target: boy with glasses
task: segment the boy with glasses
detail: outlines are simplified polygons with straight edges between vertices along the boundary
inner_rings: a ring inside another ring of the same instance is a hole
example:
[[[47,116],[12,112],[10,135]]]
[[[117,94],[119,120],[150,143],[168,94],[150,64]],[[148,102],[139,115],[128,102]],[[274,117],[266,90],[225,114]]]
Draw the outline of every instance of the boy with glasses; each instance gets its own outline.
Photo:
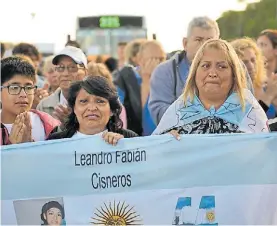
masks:
[[[30,110],[34,100],[35,92],[37,88],[36,83],[36,75],[34,67],[26,60],[20,57],[12,56],[13,57],[8,57],[1,60],[1,100],[2,104],[1,117],[1,145],[14,144],[28,142],[45,140],[52,131],[56,127],[61,123],[57,120],[45,113],[34,110]]]

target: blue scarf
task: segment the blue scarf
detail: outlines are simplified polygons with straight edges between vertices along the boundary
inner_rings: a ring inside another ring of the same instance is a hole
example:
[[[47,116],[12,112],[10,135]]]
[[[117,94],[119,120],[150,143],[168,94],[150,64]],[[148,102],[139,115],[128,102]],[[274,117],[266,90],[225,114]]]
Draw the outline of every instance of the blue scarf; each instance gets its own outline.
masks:
[[[225,121],[239,126],[239,130],[243,132],[247,132],[251,133],[255,132],[268,131],[267,122],[267,118],[263,110],[259,104],[250,91],[245,89],[244,91],[245,99],[245,107],[243,110],[240,103],[238,95],[234,92],[229,96],[221,107],[217,111],[213,106],[207,111],[197,96],[195,94],[193,101],[187,100],[187,106],[184,105],[184,98],[182,94],[168,109],[165,113],[156,129],[153,134],[160,134],[173,128],[185,125],[204,118],[209,117],[216,117],[225,120]]]

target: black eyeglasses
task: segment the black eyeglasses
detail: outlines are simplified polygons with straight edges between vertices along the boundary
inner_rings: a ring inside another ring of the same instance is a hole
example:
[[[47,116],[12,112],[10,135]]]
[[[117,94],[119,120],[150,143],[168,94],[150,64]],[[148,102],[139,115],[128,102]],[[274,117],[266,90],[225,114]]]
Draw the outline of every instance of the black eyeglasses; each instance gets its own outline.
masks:
[[[83,69],[85,67],[80,67],[76,65],[77,66],[63,66],[59,65],[61,66],[56,66],[55,69],[57,72],[64,72],[67,68],[67,70],[69,73],[73,73],[78,72],[79,69]]]
[[[9,86],[1,86],[1,89],[6,88],[8,89],[8,93],[11,95],[16,95],[20,94],[21,90],[23,89],[27,95],[34,95],[35,91],[37,88],[37,86],[28,85],[28,86],[11,85],[7,85]]]

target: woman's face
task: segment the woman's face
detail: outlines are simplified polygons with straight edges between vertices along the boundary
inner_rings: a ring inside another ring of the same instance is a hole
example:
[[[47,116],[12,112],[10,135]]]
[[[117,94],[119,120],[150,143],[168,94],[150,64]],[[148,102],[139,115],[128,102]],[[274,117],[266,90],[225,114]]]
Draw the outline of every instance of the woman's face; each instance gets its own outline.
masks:
[[[204,54],[202,58],[196,71],[196,78],[195,76],[196,85],[199,91],[199,98],[203,97],[213,99],[220,99],[227,98],[229,92],[233,85],[233,79],[231,66],[229,65],[225,54],[223,50],[219,50],[214,48],[209,48],[204,51]]]
[[[46,216],[44,213],[44,216],[49,226],[50,225],[61,225],[62,223],[62,216],[61,211],[57,208],[51,208],[46,212]]]
[[[255,51],[251,48],[247,48],[243,50],[243,57],[242,55],[241,59],[244,63],[250,76],[252,80],[254,80],[256,76],[256,66],[257,68],[256,62],[256,58]]]
[[[110,118],[112,114],[110,107],[109,101],[106,99],[102,97],[89,94],[88,92],[83,89],[82,88],[77,96],[75,103],[74,112],[77,118],[80,125],[80,129],[79,127],[80,132],[89,131],[95,131],[100,132],[104,131]]]
[[[277,51],[276,49],[274,50],[273,46],[269,38],[265,35],[262,36],[261,36],[257,39],[257,43],[261,50],[262,50],[263,54],[268,62],[269,61],[270,61],[276,58],[277,56]]]
[[[33,103],[35,90],[30,87],[34,87],[34,83],[30,78],[20,75],[16,75],[4,83],[3,82],[3,86],[11,86],[9,91],[8,87],[1,90],[2,110],[4,115],[4,111],[8,116],[10,114],[14,116],[14,117],[21,113],[25,111],[29,111],[30,110]],[[31,88],[30,93],[33,93],[31,94],[27,94],[26,91],[21,89],[20,93],[16,94],[15,94],[18,89],[19,92],[19,87],[17,86]]]

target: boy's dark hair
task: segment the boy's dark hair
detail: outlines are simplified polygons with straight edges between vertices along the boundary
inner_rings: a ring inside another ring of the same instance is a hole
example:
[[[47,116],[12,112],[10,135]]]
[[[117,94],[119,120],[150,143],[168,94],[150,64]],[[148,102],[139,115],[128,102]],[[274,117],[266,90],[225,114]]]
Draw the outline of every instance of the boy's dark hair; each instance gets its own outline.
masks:
[[[0,50],[1,54],[1,59],[4,55],[5,51],[5,47],[4,43],[1,42],[1,52]]]
[[[35,56],[37,59],[38,60],[40,59],[40,55],[38,50],[34,45],[27,43],[20,43],[18,44],[14,47],[12,51],[13,55],[19,54],[26,55],[30,57]]]
[[[36,82],[36,75],[34,67],[26,60],[20,57],[16,56],[10,56],[12,57],[8,57],[1,60],[1,85],[10,80],[16,75],[24,76],[30,78],[35,84]]]

